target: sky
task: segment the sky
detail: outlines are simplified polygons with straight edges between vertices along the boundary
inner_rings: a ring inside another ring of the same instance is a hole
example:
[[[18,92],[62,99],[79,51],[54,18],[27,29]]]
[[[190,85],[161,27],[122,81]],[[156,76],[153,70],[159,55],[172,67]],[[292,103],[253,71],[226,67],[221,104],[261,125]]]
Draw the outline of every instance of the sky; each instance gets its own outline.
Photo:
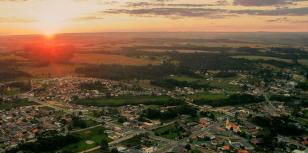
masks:
[[[0,34],[35,34],[52,35],[58,33],[106,32],[255,32],[259,31],[276,32],[308,32],[308,0],[0,0]]]

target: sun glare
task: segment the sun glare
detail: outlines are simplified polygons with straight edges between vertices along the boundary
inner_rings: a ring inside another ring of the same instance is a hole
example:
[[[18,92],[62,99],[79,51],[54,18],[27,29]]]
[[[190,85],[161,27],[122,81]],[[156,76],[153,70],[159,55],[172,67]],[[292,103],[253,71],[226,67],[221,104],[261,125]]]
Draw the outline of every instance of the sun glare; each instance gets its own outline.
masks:
[[[55,34],[53,33],[44,33],[44,35],[45,39],[49,40],[53,39]]]
[[[76,2],[75,0],[69,0],[65,1],[61,0],[53,0],[51,1],[42,1],[38,2],[40,7],[36,8],[38,13],[34,15],[36,29],[37,29],[39,33],[43,34],[48,37],[54,35],[55,33],[59,33],[64,31],[67,27],[71,26],[72,22],[77,18],[96,10],[97,5],[96,7],[90,6],[86,7],[85,3],[87,2],[85,1],[81,1],[77,3]]]

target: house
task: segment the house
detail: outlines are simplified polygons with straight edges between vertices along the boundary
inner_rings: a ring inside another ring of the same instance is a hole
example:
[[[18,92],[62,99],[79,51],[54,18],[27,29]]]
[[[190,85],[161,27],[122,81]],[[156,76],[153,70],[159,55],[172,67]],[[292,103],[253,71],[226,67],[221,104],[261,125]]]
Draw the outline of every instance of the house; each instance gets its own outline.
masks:
[[[229,121],[229,119],[227,119],[225,123],[226,129],[230,130],[234,132],[240,132],[241,131],[239,126]]]

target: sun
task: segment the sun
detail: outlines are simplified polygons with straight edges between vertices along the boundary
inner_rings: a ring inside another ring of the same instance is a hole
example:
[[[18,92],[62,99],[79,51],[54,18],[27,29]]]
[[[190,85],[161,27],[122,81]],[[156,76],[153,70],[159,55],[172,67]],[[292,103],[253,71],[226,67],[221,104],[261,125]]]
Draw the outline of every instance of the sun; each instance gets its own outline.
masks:
[[[56,34],[54,33],[44,33],[43,35],[45,39],[50,40],[54,38]]]
[[[36,20],[36,27],[39,32],[47,37],[50,37],[57,33],[61,32],[69,23],[68,23],[70,20],[75,14],[71,12],[71,10],[67,7],[68,3],[67,5],[58,5],[63,3],[64,2],[60,3],[59,2],[58,0],[53,0],[55,1],[46,1],[42,3],[44,4],[42,8],[36,16],[35,18]]]
[[[56,33],[60,32],[65,26],[67,24],[66,19],[57,14],[55,14],[51,12],[46,12],[39,17],[38,16],[36,26],[40,33],[41,33],[46,36],[51,36],[55,34]]]

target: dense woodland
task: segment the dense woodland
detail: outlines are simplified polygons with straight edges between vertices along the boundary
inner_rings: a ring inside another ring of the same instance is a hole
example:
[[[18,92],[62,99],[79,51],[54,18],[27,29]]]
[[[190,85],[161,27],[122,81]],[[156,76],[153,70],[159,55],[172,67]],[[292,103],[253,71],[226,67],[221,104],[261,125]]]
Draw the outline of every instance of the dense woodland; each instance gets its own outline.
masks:
[[[72,135],[63,136],[59,136],[55,135],[57,136],[43,137],[38,137],[38,140],[35,142],[29,142],[22,144],[19,145],[18,148],[13,149],[7,152],[9,153],[13,153],[17,152],[21,150],[25,153],[37,153],[46,152],[50,153],[60,149],[66,146],[77,142],[80,141],[79,137]]]
[[[194,108],[188,105],[182,104],[184,105],[179,105],[175,107],[171,108],[170,107],[167,111],[161,112],[161,110],[159,109],[149,108],[143,111],[140,117],[140,118],[144,118],[145,117],[149,119],[153,119],[168,120],[173,119],[179,116],[180,115],[189,115],[193,117],[197,116],[197,110]]]
[[[230,105],[234,106],[236,105],[247,104],[256,103],[264,101],[264,98],[261,96],[255,96],[247,94],[235,94],[230,96],[226,99],[214,100],[198,99],[194,100],[195,105],[196,104],[205,105],[203,104],[209,105],[215,107],[230,106]]]
[[[176,87],[189,87],[195,89],[207,89],[211,87],[207,84],[201,84],[197,82],[177,81],[179,80],[169,79],[157,79],[159,80],[155,80],[151,81],[151,84],[161,87],[163,87],[169,89],[174,89]]]

